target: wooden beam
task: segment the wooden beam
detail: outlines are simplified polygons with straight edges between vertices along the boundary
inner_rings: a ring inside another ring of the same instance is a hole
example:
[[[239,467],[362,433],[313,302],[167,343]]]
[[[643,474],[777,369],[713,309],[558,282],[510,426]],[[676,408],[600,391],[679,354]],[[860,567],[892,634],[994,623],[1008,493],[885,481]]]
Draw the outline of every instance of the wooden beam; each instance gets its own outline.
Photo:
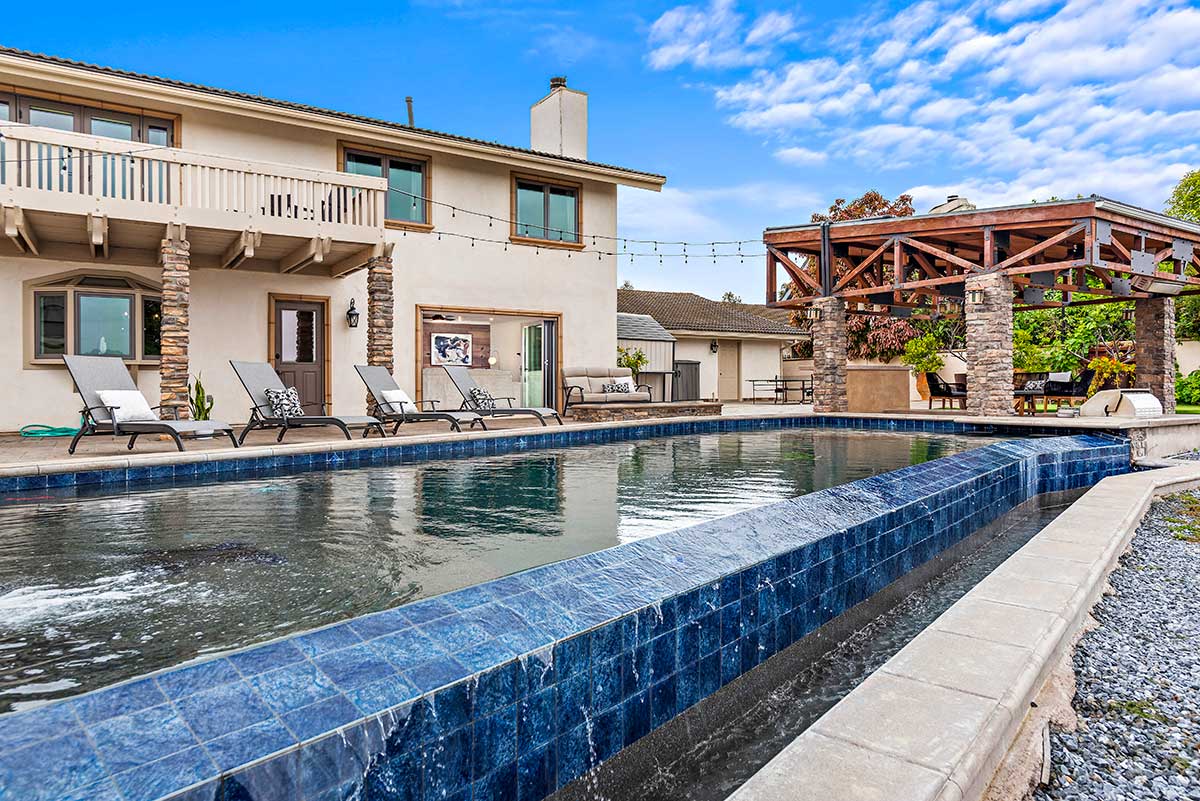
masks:
[[[798,286],[802,283],[808,285],[808,287],[818,293],[821,293],[821,286],[819,282],[813,278],[804,270],[800,268],[788,257],[781,251],[773,247],[768,246],[768,252],[772,254],[783,267],[797,284]]]
[[[995,265],[996,269],[1003,270],[1037,254],[1084,230],[1087,225],[1080,223],[1010,257]]]
[[[891,244],[893,240],[888,238],[867,256],[856,266],[842,276],[834,288],[836,292],[848,284],[862,273],[866,272]]]
[[[95,213],[87,215],[86,221],[88,234],[88,242],[93,259],[101,257],[108,260],[110,253],[110,247],[107,216]]]
[[[922,253],[918,251],[914,251],[911,255],[914,261],[916,261],[926,275],[931,278],[941,277],[941,275],[929,261],[927,257]]]
[[[248,229],[241,232],[226,249],[221,257],[220,262],[221,267],[225,269],[235,269],[241,265],[243,261],[254,258],[255,250],[261,243],[262,236],[261,232],[252,229]]]
[[[40,249],[38,238],[30,222],[25,216],[23,208],[15,206],[8,206],[3,208],[4,228],[5,234],[17,247],[20,251],[39,255]]]
[[[330,251],[332,244],[332,239],[328,237],[313,237],[303,245],[280,260],[279,269],[281,273],[294,273],[314,263],[318,264],[323,262],[326,254]]]
[[[340,278],[366,267],[370,259],[381,256],[383,252],[383,244],[375,244],[366,246],[338,262],[330,266],[330,275],[334,278]]]
[[[905,244],[923,251],[929,254],[955,265],[974,272],[980,272],[983,268],[979,265],[973,263],[954,255],[934,246],[907,236],[898,236],[896,239]],[[986,251],[984,257],[986,262],[987,256]]]

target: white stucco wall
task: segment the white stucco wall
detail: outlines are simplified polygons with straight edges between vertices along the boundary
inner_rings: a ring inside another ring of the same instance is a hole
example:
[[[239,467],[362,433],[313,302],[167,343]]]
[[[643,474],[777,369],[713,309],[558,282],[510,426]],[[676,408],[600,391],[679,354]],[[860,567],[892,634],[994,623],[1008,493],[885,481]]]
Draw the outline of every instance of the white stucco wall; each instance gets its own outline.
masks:
[[[699,373],[699,398],[704,399],[712,399],[716,397],[718,380],[717,365],[717,355],[710,352],[710,338],[693,338],[676,335],[677,340],[675,359],[683,361],[696,361],[700,362]]]

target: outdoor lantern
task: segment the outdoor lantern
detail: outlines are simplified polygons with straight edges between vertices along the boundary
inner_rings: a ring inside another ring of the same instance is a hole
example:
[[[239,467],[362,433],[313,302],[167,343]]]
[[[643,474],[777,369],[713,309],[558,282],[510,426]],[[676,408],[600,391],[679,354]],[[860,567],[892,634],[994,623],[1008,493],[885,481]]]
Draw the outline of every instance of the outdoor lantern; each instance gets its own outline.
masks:
[[[349,328],[357,328],[359,323],[360,314],[356,308],[354,298],[350,299],[349,307],[346,313],[346,319]]]
[[[1122,311],[1122,319],[1126,322],[1133,322],[1135,317],[1134,307],[1130,306],[1126,306]]]
[[[714,354],[718,353],[719,347],[718,343],[716,339],[712,339],[710,342],[710,353]]]
[[[984,290],[977,288],[971,288],[967,290],[967,296],[968,302],[974,305],[983,304],[985,295]]]
[[[804,319],[814,322],[819,322],[822,318],[822,310],[814,306],[804,307],[803,314]]]

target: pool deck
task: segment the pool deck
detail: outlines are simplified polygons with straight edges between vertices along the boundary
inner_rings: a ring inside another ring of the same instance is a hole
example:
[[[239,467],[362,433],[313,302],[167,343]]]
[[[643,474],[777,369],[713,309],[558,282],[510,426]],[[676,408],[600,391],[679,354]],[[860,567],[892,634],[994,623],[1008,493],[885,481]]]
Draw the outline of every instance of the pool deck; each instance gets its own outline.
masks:
[[[378,448],[382,443],[411,444],[439,443],[511,436],[515,433],[537,433],[612,428],[695,421],[698,417],[595,423],[566,422],[562,427],[552,423],[546,427],[526,418],[490,420],[488,431],[470,430],[450,433],[442,423],[405,424],[396,436],[346,439],[333,429],[301,429],[290,432],[282,445],[274,442],[274,432],[254,432],[242,447],[234,450],[225,439],[186,440],[186,451],[178,452],[170,440],[142,436],[134,452],[127,449],[124,438],[98,436],[83,438],[75,455],[66,454],[67,438],[23,438],[14,434],[0,434],[0,478],[58,474],[77,471],[99,471],[178,464],[284,456]],[[948,421],[982,427],[1001,426],[1012,429],[1027,429],[1032,435],[1065,429],[1080,432],[1108,432],[1130,437],[1135,458],[1166,456],[1200,447],[1200,416],[1176,415],[1147,420],[1092,418],[1061,419],[1053,416],[1029,417],[978,417],[924,410],[905,414],[840,413],[823,416],[868,419]],[[739,403],[726,405],[721,417],[767,419],[813,416],[812,405]]]

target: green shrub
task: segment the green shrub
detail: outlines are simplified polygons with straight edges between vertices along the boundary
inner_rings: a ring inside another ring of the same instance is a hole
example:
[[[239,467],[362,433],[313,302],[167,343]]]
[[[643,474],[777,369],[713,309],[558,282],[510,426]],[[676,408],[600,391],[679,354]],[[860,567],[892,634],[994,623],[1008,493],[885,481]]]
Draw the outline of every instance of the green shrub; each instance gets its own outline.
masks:
[[[1193,405],[1200,404],[1200,370],[1196,370],[1186,376],[1178,377],[1176,380],[1175,390],[1177,403],[1189,405]]]
[[[907,365],[915,375],[939,371],[946,364],[939,352],[941,346],[938,337],[932,333],[928,333],[910,340],[905,345],[900,360],[903,364]]]

